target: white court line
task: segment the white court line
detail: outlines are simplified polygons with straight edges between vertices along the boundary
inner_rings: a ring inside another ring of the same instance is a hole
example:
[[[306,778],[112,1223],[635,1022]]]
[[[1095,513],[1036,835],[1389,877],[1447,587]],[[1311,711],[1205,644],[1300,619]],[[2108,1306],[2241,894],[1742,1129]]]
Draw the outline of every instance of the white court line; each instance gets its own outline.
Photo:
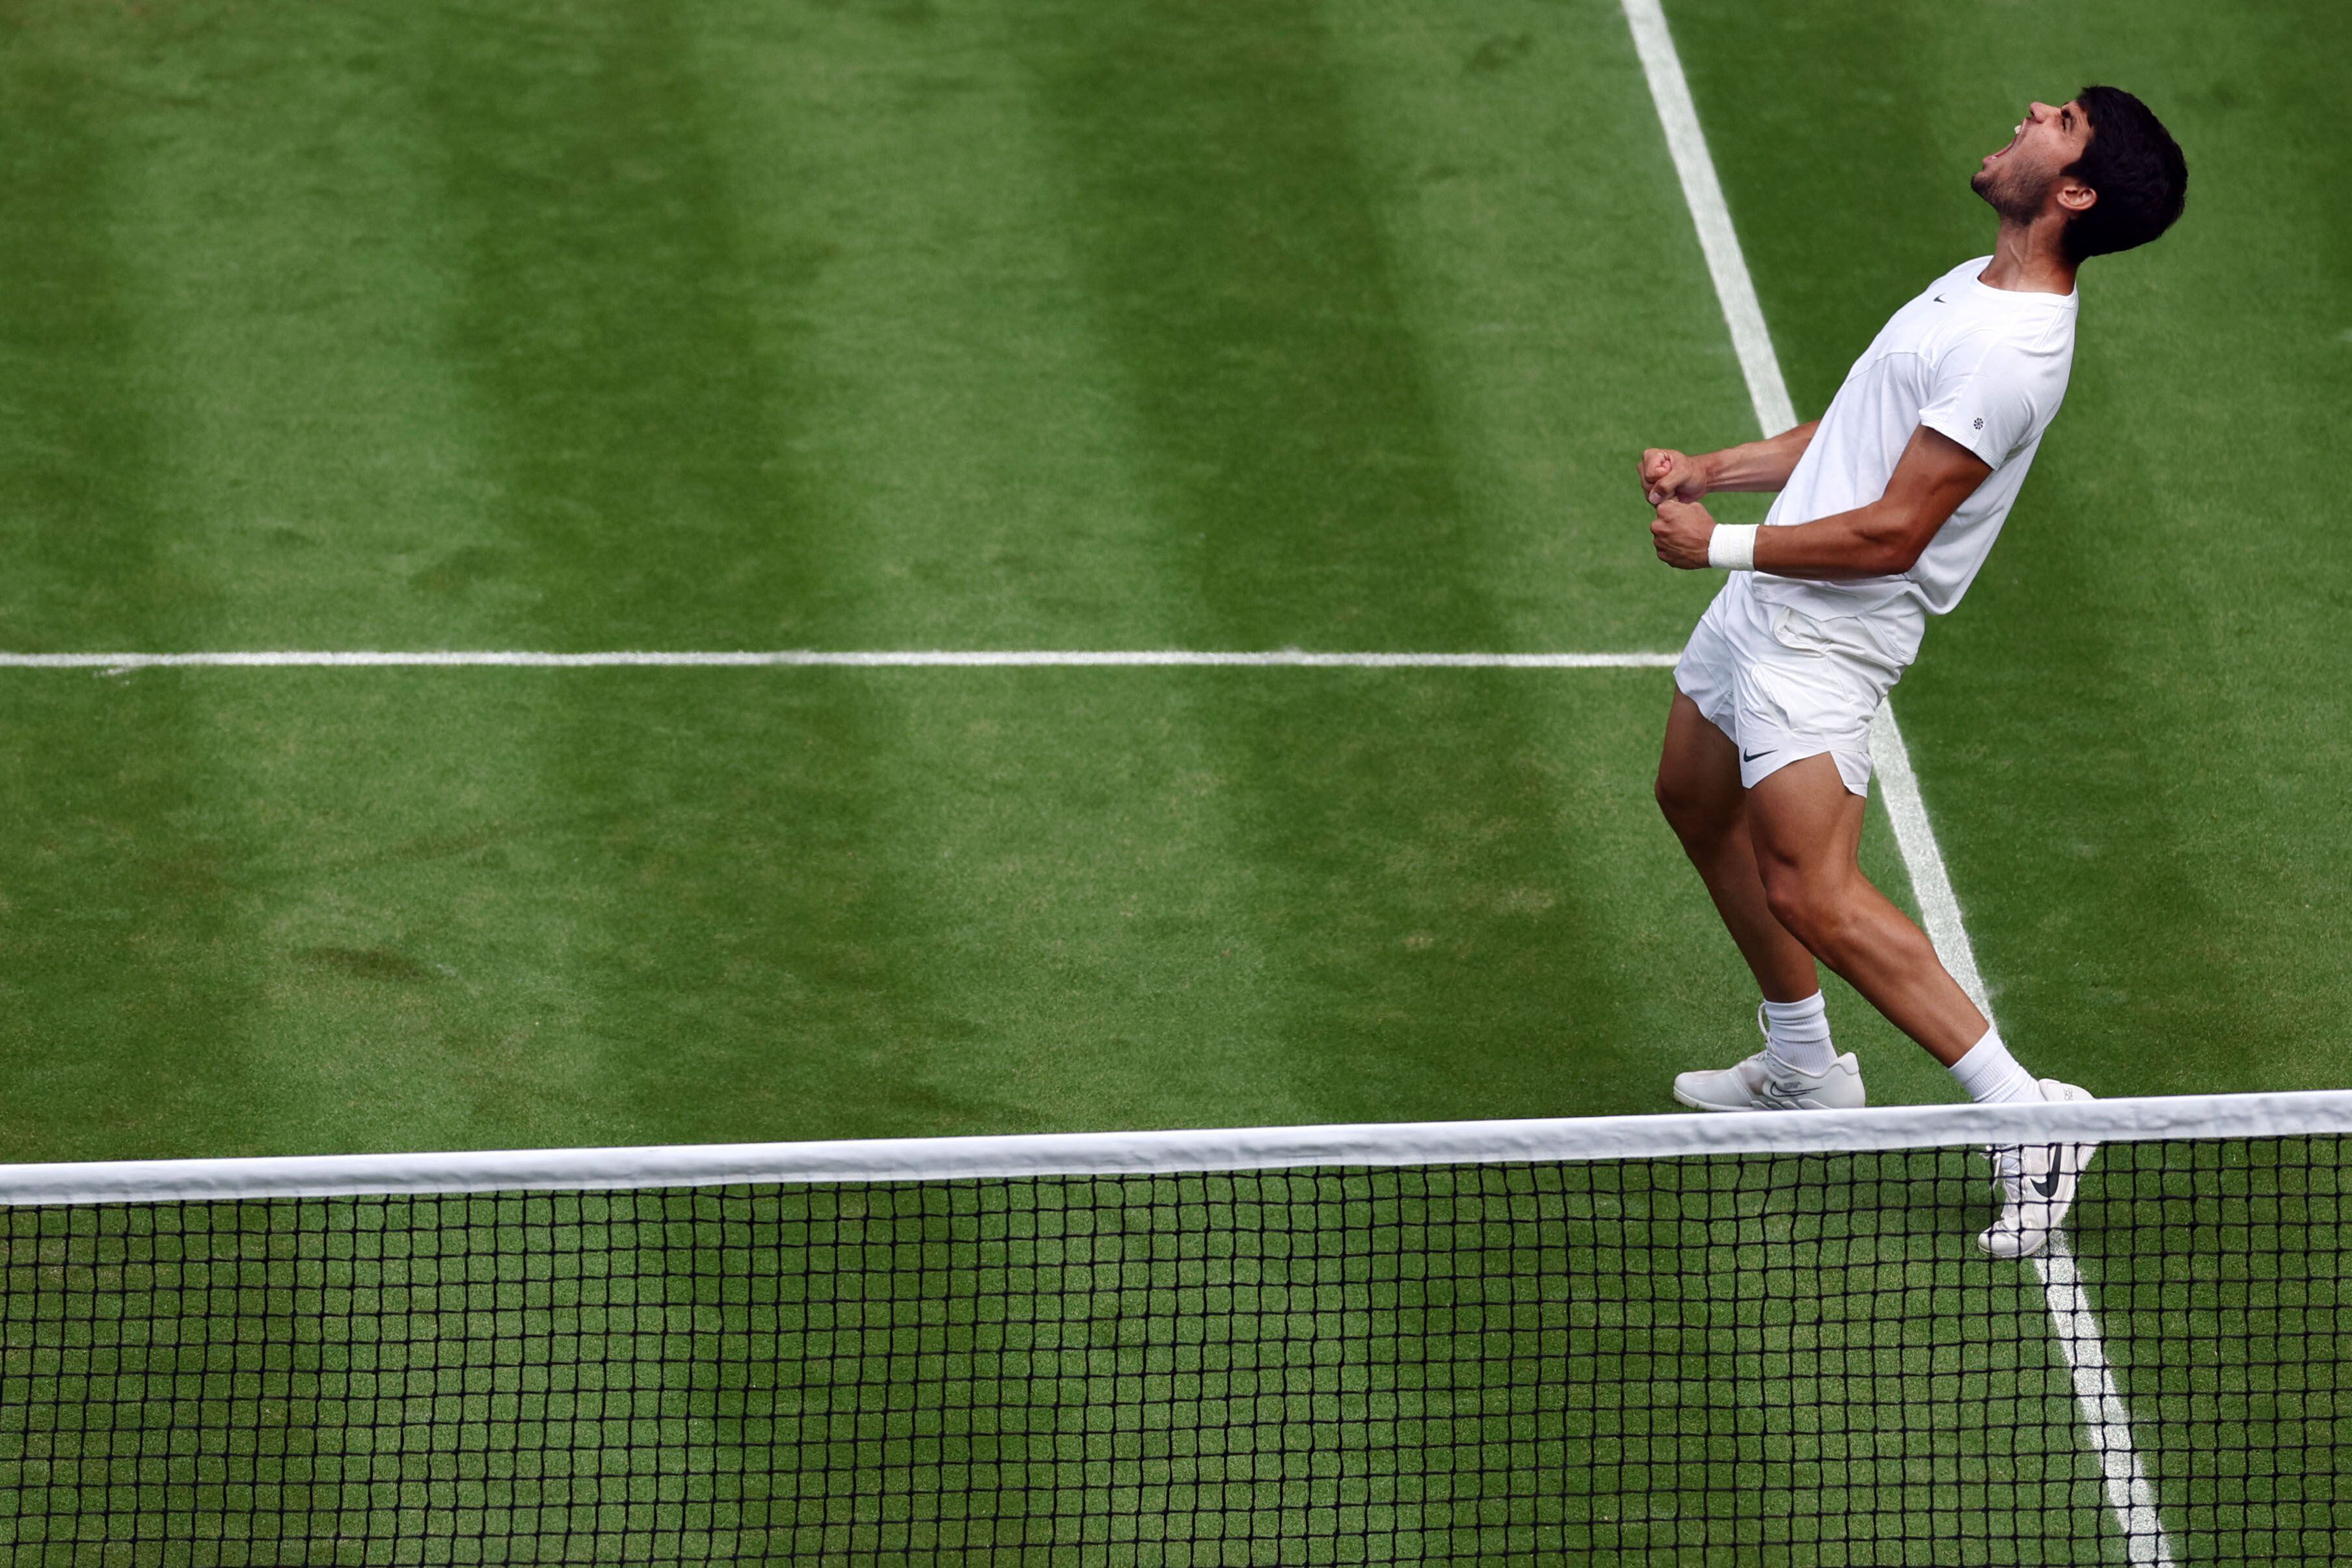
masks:
[[[631,651],[554,652],[518,650],[388,651],[277,651],[36,653],[0,652],[0,668],[130,670],[173,668],[656,668],[1202,667],[1390,668],[1672,668],[1676,653],[1320,652],[1287,649],[1263,651],[1139,650],[914,650]]]
[[[2060,1345],[2068,1363],[2079,1405],[2100,1467],[2109,1504],[2125,1533],[2128,1559],[2135,1563],[2170,1568],[2173,1562],[2143,1465],[2131,1441],[2128,1415],[2107,1360],[2096,1321],[2078,1277],[2074,1258],[2063,1233],[2055,1233],[2033,1263],[2046,1296]]]
[[[1659,0],[1621,0],[1745,378],[1760,430],[1769,437],[1798,422]],[[2091,1446],[2099,1458],[2130,1562],[2144,1568],[2168,1568],[2172,1556],[2131,1438],[2127,1413],[2113,1381],[2097,1326],[2062,1237],[2051,1242],[2053,1256],[2035,1260],[2053,1324],[2074,1374]],[[1884,801],[1929,936],[1942,962],[1990,1019],[1991,1008],[1891,703],[1883,705],[1873,724],[1870,747]],[[2084,1393],[2086,1377],[2098,1396]]]
[[[1870,736],[1871,753],[1885,809],[1922,915],[1924,926],[1943,964],[1989,1019],[1992,1009],[1922,796],[1911,760],[1889,700],[1874,716]]]
[[[1679,59],[1658,0],[1622,0],[1622,5],[1762,433],[1768,437],[1793,427],[1798,422]]]

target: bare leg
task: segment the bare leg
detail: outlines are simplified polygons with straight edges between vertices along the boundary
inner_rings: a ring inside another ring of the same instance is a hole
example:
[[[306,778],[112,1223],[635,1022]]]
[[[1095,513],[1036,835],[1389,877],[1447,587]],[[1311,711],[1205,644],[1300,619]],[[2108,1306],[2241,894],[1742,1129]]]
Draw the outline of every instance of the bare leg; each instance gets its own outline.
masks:
[[[1818,754],[1777,770],[1748,793],[1746,816],[1767,905],[1777,921],[1948,1068],[1979,1040],[1991,1026],[1942,965],[1926,934],[1863,875],[1857,859],[1865,801],[1847,790],[1832,757]]]
[[[1751,840],[1735,742],[1704,717],[1687,696],[1677,690],[1670,710],[1656,786],[1659,806],[1677,835],[1767,1000],[1795,1003],[1821,989],[1813,955],[1771,912]]]

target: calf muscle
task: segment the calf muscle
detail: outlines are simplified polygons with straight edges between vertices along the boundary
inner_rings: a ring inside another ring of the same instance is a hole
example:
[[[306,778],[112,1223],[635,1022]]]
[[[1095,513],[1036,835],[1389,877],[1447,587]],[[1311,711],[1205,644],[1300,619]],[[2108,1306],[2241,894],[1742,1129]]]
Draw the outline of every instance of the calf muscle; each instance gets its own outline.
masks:
[[[1863,875],[1857,858],[1865,802],[1846,790],[1832,758],[1818,754],[1779,769],[1748,793],[1746,812],[1759,877],[1775,919],[1887,1017],[1948,1067],[1967,1052],[1990,1026],[1944,967],[1926,934]]]

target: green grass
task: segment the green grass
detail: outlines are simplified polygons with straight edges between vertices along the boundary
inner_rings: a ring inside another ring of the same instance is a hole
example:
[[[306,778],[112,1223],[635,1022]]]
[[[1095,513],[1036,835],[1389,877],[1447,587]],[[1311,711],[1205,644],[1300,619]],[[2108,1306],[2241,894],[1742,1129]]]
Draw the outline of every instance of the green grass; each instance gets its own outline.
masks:
[[[1619,10],[1607,1],[976,3],[29,3],[0,17],[0,127],[11,161],[0,269],[0,647],[30,650],[319,647],[1163,647],[1617,650],[1677,647],[1715,584],[1654,563],[1627,469],[1639,447],[1745,439],[1749,405]],[[0,672],[11,739],[0,760],[0,1152],[16,1160],[676,1142],[1663,1110],[1672,1073],[1751,1049],[1751,986],[1649,801],[1663,671],[467,670]],[[2352,376],[2345,12],[2313,0],[2248,6],[1671,3],[1671,18],[1799,410],[1814,413],[1889,310],[1990,236],[1963,177],[2026,100],[2108,79],[2145,94],[2189,150],[2189,216],[2159,247],[2090,268],[2073,392],[1990,566],[1900,689],[1905,727],[2005,1034],[2029,1064],[2109,1093],[2340,1085],[2352,977],[2340,935],[2352,697],[2340,677],[2352,556],[2334,521]],[[2190,1553],[2286,1552],[2277,1482],[2197,1468],[2219,1433],[2327,1468],[2340,1453],[2325,1339],[2336,1282],[2162,1274],[2085,1229],[2085,1253],[2167,1508],[2196,1510]],[[1946,1286],[2016,1289],[1960,1251],[1975,1210],[1928,1213],[1876,1375],[1914,1402],[1952,1371],[1902,1336]],[[1832,1016],[1883,1103],[1953,1098],[1947,1077],[1834,983]],[[1985,1459],[1924,1446],[1920,1465],[1844,1511],[1904,1521]],[[2211,1377],[2134,1347],[2209,1342],[2224,1316],[2261,1321]],[[1909,890],[1875,809],[1864,863],[1900,899]],[[1735,1514],[1754,1477],[1702,1443]],[[1743,1407],[1738,1377],[1701,1392],[1700,1420]],[[1844,1300],[1845,1283],[1808,1275],[1791,1299]]]
[[[306,647],[1675,647],[1712,586],[1652,563],[1622,475],[1643,441],[1739,438],[1747,403],[1620,19],[1594,1],[1455,10],[857,7],[31,8],[0,49],[21,169],[0,338],[11,416],[0,437],[0,640],[21,648]],[[1664,675],[475,673],[15,675],[0,925],[16,953],[0,1027],[0,1128],[24,1158],[1645,1110],[1675,1068],[1744,1045],[1746,982],[1645,800]],[[1993,568],[1905,688],[1906,725],[2004,1024],[2029,1061],[2109,1090],[2325,1085],[2351,987],[2327,916],[2347,849],[2326,805],[2343,763],[2330,650],[2345,564],[2323,526],[2329,421],[2348,375],[2326,185],[2286,183],[2331,156],[2327,94],[2305,93],[2275,149],[2244,124],[2294,94],[2257,22],[2111,29],[2095,61],[2022,12],[1988,61],[1961,17],[1885,5],[1818,22],[1691,5],[1675,17],[1801,406],[1817,407],[1882,311],[1985,231],[1954,170],[2042,74],[2105,71],[2144,88],[2196,154],[2191,217],[2158,248],[2093,269],[2075,394]],[[1944,1078],[1835,986],[1834,1016],[1886,1101],[1949,1096]],[[1875,825],[1871,869],[1904,891]],[[1758,76],[1835,89],[1754,94]]]
[[[39,195],[9,364],[27,410],[0,462],[24,568],[0,587],[0,634],[17,647],[367,646],[1673,647],[1712,587],[1646,561],[1624,455],[1666,429],[1737,426],[1745,402],[1622,29],[1602,8],[1421,18],[1079,7],[1066,15],[604,6],[367,12],[34,13],[10,40]],[[1675,1067],[1748,1037],[1738,966],[1644,799],[1664,676],[934,673],[27,678],[14,684],[25,746],[0,786],[23,832],[0,856],[19,969],[0,1035],[14,1078],[0,1121],[23,1157],[737,1138],[1650,1109]],[[1894,1100],[1949,1091],[1848,996],[1841,1020]]]

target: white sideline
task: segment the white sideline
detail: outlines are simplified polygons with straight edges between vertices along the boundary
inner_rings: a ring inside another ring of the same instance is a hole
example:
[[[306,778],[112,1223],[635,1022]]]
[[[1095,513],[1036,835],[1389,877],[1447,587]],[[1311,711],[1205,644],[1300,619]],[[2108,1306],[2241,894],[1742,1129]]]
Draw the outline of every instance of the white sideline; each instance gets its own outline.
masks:
[[[1796,426],[1798,421],[1659,0],[1621,0],[1763,434],[1771,435]],[[2062,1286],[2047,1265],[2037,1263],[2053,1324],[2081,1387],[2085,1367],[2095,1366],[2107,1395],[2083,1401],[2088,1436],[2108,1478],[2109,1498],[2133,1564],[2168,1568],[2171,1554],[2133,1446],[2125,1407],[2105,1371],[2106,1354],[2068,1254]],[[1928,933],[1944,964],[1990,1019],[1993,1014],[1890,701],[1883,705],[1872,726],[1871,749],[1886,808]],[[2115,1478],[2120,1463],[2131,1483],[2118,1493]]]
[[[2172,1568],[2172,1559],[2144,1467],[2131,1442],[2128,1415],[2112,1373],[2096,1322],[2078,1277],[2074,1258],[2063,1233],[2055,1234],[2032,1262],[2046,1296],[2061,1349],[2067,1360],[2078,1402],[2100,1466],[2107,1500],[2125,1533],[2127,1561],[2158,1568]]]
[[[1622,0],[1664,135],[1732,341],[1761,432],[1769,437],[1799,424],[1675,46],[1658,0]]]
[[[1853,1110],[1699,1114],[828,1141],[801,1142],[0,1164],[0,1206],[383,1194],[980,1179],[1541,1162],[1566,1163],[1979,1147],[1991,1142],[2137,1142],[2352,1134],[2352,1090],[1998,1105],[1951,1104]]]
[[[1885,808],[1921,913],[1923,925],[1944,965],[1989,1020],[1993,1013],[1944,862],[1924,805],[1916,776],[1890,701],[1884,702],[1873,720],[1869,746]]]
[[[1208,667],[1379,668],[1672,668],[1679,654],[1667,652],[1565,652],[1558,653],[1314,651],[1293,649],[1254,651],[1174,650],[625,650],[570,652],[514,650],[122,652],[57,653],[0,652],[0,669],[96,669],[114,674],[150,668],[654,668]]]

